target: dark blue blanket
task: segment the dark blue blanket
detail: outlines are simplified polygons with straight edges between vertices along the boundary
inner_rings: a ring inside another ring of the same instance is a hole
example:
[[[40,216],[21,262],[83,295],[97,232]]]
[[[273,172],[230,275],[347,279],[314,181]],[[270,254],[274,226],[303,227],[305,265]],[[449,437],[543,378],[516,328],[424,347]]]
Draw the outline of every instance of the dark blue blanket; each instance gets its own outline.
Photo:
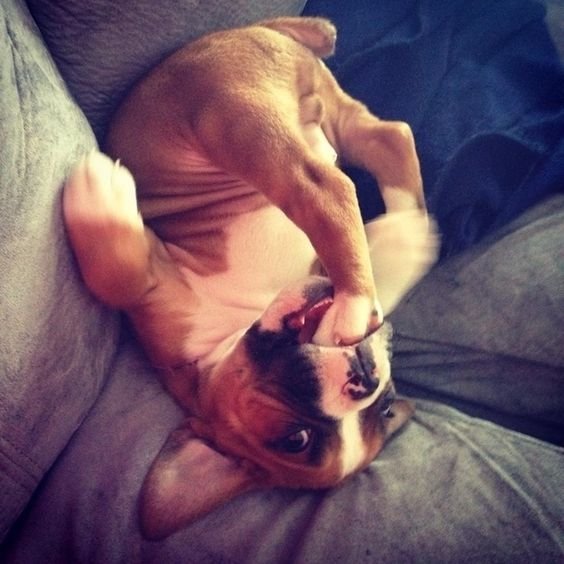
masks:
[[[345,89],[368,105],[374,113],[385,119],[404,120],[411,124],[415,134],[429,207],[438,220],[443,238],[443,257],[458,252],[504,224],[547,195],[564,188],[564,73],[544,23],[544,7],[528,0],[349,0],[343,3],[332,0],[309,0],[305,14],[328,16],[338,27],[337,53],[328,63]],[[373,180],[358,171],[348,171],[357,184],[365,218],[371,218],[382,209],[381,202],[375,202]]]

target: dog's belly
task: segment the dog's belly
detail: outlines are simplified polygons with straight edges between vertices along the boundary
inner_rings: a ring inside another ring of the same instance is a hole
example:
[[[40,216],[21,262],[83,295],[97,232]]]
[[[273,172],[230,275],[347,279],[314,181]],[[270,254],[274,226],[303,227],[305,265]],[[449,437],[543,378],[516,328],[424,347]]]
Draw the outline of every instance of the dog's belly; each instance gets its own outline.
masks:
[[[198,360],[200,366],[204,367],[222,358],[239,337],[262,313],[284,287],[310,274],[316,258],[315,251],[305,234],[298,228],[276,207],[268,205],[236,216],[223,228],[224,258],[226,269],[209,275],[198,274],[198,269],[191,267],[197,257],[187,255],[186,251],[171,243],[166,244],[170,253],[178,262],[181,272],[199,300],[196,310],[190,313],[191,334],[186,344],[185,356],[191,360]]]

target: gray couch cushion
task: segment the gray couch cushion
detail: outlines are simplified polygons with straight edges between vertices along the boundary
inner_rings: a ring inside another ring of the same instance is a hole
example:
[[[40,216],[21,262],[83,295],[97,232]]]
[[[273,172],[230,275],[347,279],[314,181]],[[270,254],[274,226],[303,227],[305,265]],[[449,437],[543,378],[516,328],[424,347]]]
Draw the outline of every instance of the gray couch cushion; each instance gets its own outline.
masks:
[[[392,441],[369,468],[340,487],[326,492],[301,492],[274,490],[245,494],[162,542],[147,542],[139,535],[137,495],[149,466],[171,430],[182,420],[182,412],[162,389],[136,344],[122,346],[112,375],[97,404],[49,476],[22,523],[17,540],[4,556],[6,564],[45,562],[62,563],[162,563],[172,564],[235,563],[323,563],[478,562],[519,563],[560,561],[564,550],[559,519],[564,511],[561,469],[564,450],[477,419],[472,419],[448,407],[421,401],[412,422]]]
[[[69,168],[79,155],[95,146],[95,139],[86,120],[68,93],[23,3],[17,0],[3,0],[0,6],[0,248],[0,539],[25,506],[39,481],[69,440],[97,397],[115,349],[117,318],[94,302],[83,289],[67,245],[60,210],[60,188]]]
[[[215,29],[240,25],[281,15],[299,14],[306,0],[213,0],[202,2],[191,0],[122,0],[118,2],[112,0],[29,0],[30,9],[43,32],[46,41],[70,89],[93,126],[98,138],[102,139],[109,118],[117,102],[138,78],[170,52],[189,40]]]

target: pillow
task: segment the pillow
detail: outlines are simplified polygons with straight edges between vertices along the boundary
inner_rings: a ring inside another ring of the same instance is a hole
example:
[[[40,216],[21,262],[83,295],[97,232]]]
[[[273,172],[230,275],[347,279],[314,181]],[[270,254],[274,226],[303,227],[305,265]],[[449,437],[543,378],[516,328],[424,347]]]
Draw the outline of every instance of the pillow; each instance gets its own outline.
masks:
[[[97,398],[116,348],[117,316],[94,302],[83,288],[66,241],[61,214],[60,197],[61,186],[70,167],[80,155],[95,147],[95,138],[85,118],[68,93],[23,2],[19,0],[5,0],[0,7],[0,101],[0,346],[0,540],[27,503],[37,484],[62,450]]]
[[[156,1],[152,0],[119,1],[111,0],[30,0],[28,4],[70,89],[90,121],[99,140],[103,139],[108,120],[117,104],[132,84],[169,53],[188,41],[215,29],[238,26],[262,19],[283,15],[298,15],[305,4],[305,0],[211,0],[206,2],[169,0]]]

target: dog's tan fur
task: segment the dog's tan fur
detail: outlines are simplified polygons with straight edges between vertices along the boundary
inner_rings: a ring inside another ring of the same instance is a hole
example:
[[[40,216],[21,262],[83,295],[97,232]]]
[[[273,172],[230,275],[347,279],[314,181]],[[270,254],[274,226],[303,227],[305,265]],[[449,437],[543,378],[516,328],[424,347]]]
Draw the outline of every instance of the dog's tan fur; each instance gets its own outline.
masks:
[[[412,412],[407,404],[398,402],[393,420],[382,416],[384,397],[391,388],[386,336],[375,286],[369,249],[353,184],[335,164],[333,148],[343,161],[367,169],[377,179],[388,213],[414,213],[416,221],[426,220],[419,164],[411,131],[405,123],[381,121],[343,91],[319,58],[334,51],[335,29],[327,20],[308,18],[285,18],[209,35],[172,54],[134,89],[117,113],[109,133],[107,151],[133,172],[142,219],[138,214],[134,183],[126,169],[94,155],[78,166],[65,187],[66,226],[87,286],[104,303],[125,310],[170,393],[191,413],[186,426],[174,432],[153,466],[145,484],[142,514],[146,532],[153,537],[166,535],[231,497],[249,489],[270,486],[327,488],[367,465]],[[309,414],[284,386],[284,360],[263,359],[262,340],[280,332],[290,335],[298,359],[308,358],[323,391]],[[330,303],[307,342],[296,342],[312,305],[303,306],[305,295],[326,290],[318,277],[281,296],[262,314],[267,301],[239,306],[236,291],[218,306],[212,286],[247,284],[244,297],[281,291],[316,270],[315,255],[333,285]],[[279,441],[293,429],[313,429],[324,441],[318,452],[280,452]],[[374,364],[375,389],[367,392],[349,373],[359,358],[362,365]],[[270,265],[254,239],[278,229],[283,243],[270,233],[265,240],[278,253]],[[204,320],[209,310],[227,325],[220,339]],[[357,438],[348,446],[342,433],[346,426]],[[186,486],[199,481],[202,493],[187,493]],[[277,260],[283,252],[296,254],[292,259]]]

